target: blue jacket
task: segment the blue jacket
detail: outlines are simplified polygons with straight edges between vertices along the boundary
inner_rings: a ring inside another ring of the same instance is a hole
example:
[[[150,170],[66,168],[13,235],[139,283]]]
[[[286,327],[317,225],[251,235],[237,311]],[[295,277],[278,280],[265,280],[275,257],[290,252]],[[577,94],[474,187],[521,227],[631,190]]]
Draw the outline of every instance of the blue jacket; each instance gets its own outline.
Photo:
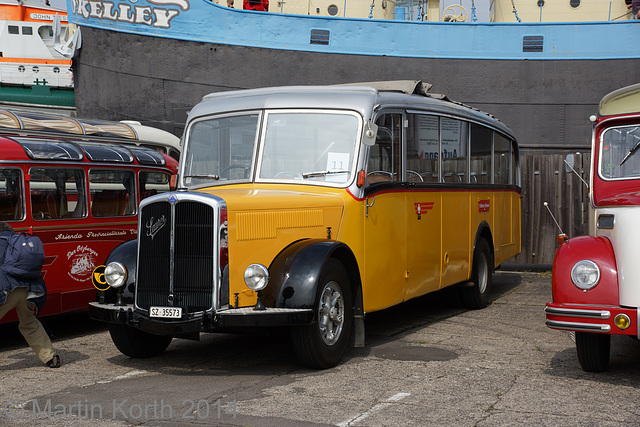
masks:
[[[11,275],[0,269],[0,305],[5,303],[7,294],[16,288],[23,287],[28,288],[28,299],[35,303],[38,307],[39,312],[44,304],[43,298],[46,298],[46,286],[44,280],[41,278],[30,280],[21,279]],[[6,251],[8,245],[8,241],[4,239],[0,239],[0,267],[4,262]],[[0,235],[5,236],[10,236],[14,232],[8,231],[1,231]]]

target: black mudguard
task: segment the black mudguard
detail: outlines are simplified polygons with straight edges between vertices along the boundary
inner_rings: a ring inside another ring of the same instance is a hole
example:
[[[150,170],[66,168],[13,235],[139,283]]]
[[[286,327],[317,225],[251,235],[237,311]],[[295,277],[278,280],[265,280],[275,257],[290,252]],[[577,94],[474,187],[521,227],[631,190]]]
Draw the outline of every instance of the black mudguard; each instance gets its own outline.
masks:
[[[355,257],[347,245],[341,242],[320,240],[304,240],[293,243],[282,251],[273,261],[269,268],[271,279],[269,284],[263,292],[263,298],[265,305],[281,308],[314,308],[319,280],[325,264],[329,258],[336,258],[344,264],[350,278],[354,300],[354,314],[362,314],[362,296],[360,276]]]
[[[486,221],[482,221],[478,227],[475,238],[473,247],[475,252],[475,248],[478,246],[480,239],[485,239],[489,245],[491,249],[492,257],[495,250],[490,226]],[[492,262],[493,264],[493,259]]]

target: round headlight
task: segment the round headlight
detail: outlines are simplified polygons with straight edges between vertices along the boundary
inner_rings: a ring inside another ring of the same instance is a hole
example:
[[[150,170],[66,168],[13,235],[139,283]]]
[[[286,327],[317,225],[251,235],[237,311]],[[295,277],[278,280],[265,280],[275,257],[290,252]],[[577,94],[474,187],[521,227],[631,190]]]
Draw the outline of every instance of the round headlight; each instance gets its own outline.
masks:
[[[571,271],[571,278],[575,286],[583,290],[590,290],[598,284],[600,277],[600,271],[596,263],[590,260],[581,260],[574,265]]]
[[[264,289],[267,285],[269,281],[269,273],[266,267],[260,264],[252,264],[245,269],[244,275],[244,279],[247,286],[254,291],[260,291]]]
[[[126,267],[122,264],[118,262],[110,262],[106,267],[104,272],[104,276],[107,284],[114,288],[118,288],[124,286],[126,283],[127,277],[128,275]]]

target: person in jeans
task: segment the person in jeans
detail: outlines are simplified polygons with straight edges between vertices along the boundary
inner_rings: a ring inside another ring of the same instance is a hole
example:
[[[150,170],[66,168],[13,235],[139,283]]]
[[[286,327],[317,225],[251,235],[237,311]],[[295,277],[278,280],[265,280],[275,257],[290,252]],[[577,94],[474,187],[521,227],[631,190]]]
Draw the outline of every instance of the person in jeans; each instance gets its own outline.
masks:
[[[35,314],[36,306],[31,300],[32,298],[41,297],[45,294],[46,290],[43,279],[26,280],[14,277],[0,269],[0,320],[11,310],[15,308],[19,321],[19,330],[29,345],[43,363],[52,368],[60,368],[60,358],[54,351],[49,337]],[[5,222],[0,222],[0,236],[9,236],[14,232],[11,226]],[[4,262],[8,241],[0,238],[0,266]]]

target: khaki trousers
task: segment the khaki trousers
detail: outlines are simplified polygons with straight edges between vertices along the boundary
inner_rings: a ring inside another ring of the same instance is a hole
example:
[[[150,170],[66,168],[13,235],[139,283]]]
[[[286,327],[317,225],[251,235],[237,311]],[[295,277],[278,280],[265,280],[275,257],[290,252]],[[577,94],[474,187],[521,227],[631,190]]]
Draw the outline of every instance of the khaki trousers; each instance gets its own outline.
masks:
[[[46,332],[39,321],[34,314],[35,305],[31,302],[27,300],[27,288],[16,288],[7,295],[6,302],[0,306],[0,319],[12,309],[15,308],[19,319],[19,330],[29,345],[35,352],[41,361],[45,363],[50,360],[55,354],[52,347],[52,344]]]

